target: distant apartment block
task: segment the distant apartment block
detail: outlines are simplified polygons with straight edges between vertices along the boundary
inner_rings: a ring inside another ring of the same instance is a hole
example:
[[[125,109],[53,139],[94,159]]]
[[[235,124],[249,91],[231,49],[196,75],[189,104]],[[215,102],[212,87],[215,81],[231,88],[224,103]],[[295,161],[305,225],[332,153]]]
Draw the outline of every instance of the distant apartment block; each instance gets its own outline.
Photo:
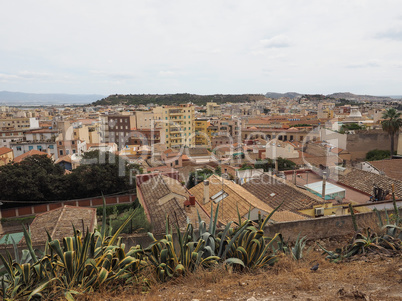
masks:
[[[134,115],[106,115],[101,117],[100,128],[100,132],[101,142],[108,143],[117,143],[119,150],[130,144],[130,133],[136,129],[136,119]]]
[[[194,135],[195,131],[194,122],[194,106],[187,104],[176,106],[168,106],[158,107],[154,109],[154,114],[159,117],[155,122],[154,127],[161,128],[161,143],[165,143],[167,147],[175,148],[179,148],[185,145],[193,146],[195,142],[195,138]]]
[[[39,121],[34,118],[33,118],[14,117],[16,118],[12,118],[0,119],[0,127],[2,131],[8,131],[30,129],[35,129],[39,128]]]
[[[208,134],[208,128],[210,125],[209,119],[207,118],[197,118],[195,121],[195,145],[210,145],[210,138]]]

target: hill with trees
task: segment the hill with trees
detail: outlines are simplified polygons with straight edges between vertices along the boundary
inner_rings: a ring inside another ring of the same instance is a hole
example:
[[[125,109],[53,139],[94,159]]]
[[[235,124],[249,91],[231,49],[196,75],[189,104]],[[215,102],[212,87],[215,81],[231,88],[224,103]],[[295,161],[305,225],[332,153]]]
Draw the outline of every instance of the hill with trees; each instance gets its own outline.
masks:
[[[145,105],[149,104],[162,105],[176,105],[190,102],[199,105],[204,105],[208,102],[215,102],[219,104],[230,102],[234,103],[249,102],[266,99],[264,95],[260,94],[242,94],[236,95],[228,94],[200,95],[183,93],[181,94],[128,94],[129,95],[118,94],[110,95],[107,97],[92,103],[92,105],[116,105],[120,104],[133,105]]]

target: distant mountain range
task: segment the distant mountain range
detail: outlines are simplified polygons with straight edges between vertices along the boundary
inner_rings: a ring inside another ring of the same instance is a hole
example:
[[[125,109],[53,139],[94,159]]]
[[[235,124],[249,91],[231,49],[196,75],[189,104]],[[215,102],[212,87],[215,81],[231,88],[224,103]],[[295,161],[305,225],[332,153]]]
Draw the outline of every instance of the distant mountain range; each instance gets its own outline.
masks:
[[[74,104],[88,104],[101,99],[105,97],[104,95],[90,94],[48,94],[26,93],[18,92],[0,91],[0,104],[5,105],[51,105]]]
[[[359,95],[348,92],[339,92],[335,93],[321,96],[326,97],[337,99],[355,100],[362,101],[360,100],[382,101],[391,101],[394,99],[402,99],[402,96],[397,95],[391,96],[381,96],[363,95]],[[266,97],[274,99],[285,98],[287,98],[294,99],[308,94],[302,94],[294,92],[280,93],[273,92],[269,92],[265,94]]]

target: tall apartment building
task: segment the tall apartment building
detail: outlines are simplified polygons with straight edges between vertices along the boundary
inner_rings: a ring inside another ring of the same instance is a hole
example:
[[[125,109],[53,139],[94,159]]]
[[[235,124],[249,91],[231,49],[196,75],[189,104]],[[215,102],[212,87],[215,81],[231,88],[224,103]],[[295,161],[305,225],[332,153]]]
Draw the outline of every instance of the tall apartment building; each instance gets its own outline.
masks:
[[[185,145],[192,146],[195,144],[195,139],[194,135],[195,131],[194,124],[194,106],[189,104],[185,104],[177,106],[166,106],[154,108],[155,127],[161,127],[161,143],[165,143],[167,147],[178,148]]]
[[[210,125],[209,119],[207,118],[197,118],[195,121],[195,145],[210,145],[210,139],[208,133],[208,128]]]
[[[154,115],[155,115],[153,111],[135,111],[134,113],[136,121],[136,126],[135,126],[137,130],[151,129],[152,127],[153,120],[155,119]]]
[[[130,144],[131,132],[136,129],[136,120],[135,115],[106,115],[101,117],[100,128],[100,132],[101,142],[108,143],[117,143],[119,150]]]

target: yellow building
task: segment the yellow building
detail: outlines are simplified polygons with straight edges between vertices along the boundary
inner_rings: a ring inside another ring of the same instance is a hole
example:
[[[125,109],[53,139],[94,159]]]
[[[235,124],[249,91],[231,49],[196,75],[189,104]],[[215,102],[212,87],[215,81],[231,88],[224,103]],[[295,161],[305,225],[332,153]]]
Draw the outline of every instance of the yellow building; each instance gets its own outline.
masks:
[[[190,146],[194,146],[195,142],[194,111],[194,106],[187,104],[176,106],[166,106],[155,108],[154,111],[155,125],[162,128],[161,135],[161,143],[165,143],[167,147],[175,148],[179,148],[185,145]]]
[[[5,147],[1,147],[0,150],[0,166],[3,165],[5,165],[12,162],[14,159],[13,150],[9,148]]]
[[[209,146],[210,144],[210,138],[208,134],[208,128],[210,125],[210,120],[206,119],[199,118],[195,120],[195,145],[205,145]]]
[[[319,103],[318,106],[317,118],[320,119],[331,119],[334,117],[334,113],[335,103],[328,103],[324,102],[326,103]]]

